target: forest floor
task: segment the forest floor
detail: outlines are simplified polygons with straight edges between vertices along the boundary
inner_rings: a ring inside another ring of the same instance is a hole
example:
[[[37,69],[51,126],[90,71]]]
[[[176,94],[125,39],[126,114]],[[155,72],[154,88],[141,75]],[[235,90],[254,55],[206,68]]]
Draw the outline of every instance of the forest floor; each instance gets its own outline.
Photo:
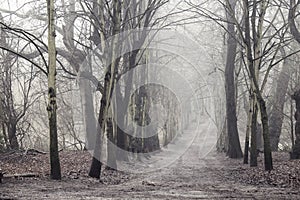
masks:
[[[87,177],[87,174],[91,160],[91,156],[88,152],[64,151],[60,153],[61,163],[63,178],[61,181],[54,181],[49,178],[49,154],[29,153],[25,154],[21,152],[16,153],[4,153],[0,154],[0,168],[8,174],[34,173],[39,177],[29,178],[5,178],[0,186],[0,199],[111,199],[275,199],[300,199],[300,161],[290,161],[288,157],[288,153],[273,153],[274,169],[272,172],[265,172],[263,168],[262,155],[259,158],[259,167],[253,169],[247,165],[242,164],[242,160],[235,160],[227,158],[224,154],[219,154],[213,151],[204,157],[199,158],[199,143],[196,139],[195,141],[180,159],[167,167],[154,172],[137,174],[133,174],[108,170],[104,170],[102,174],[101,181]]]

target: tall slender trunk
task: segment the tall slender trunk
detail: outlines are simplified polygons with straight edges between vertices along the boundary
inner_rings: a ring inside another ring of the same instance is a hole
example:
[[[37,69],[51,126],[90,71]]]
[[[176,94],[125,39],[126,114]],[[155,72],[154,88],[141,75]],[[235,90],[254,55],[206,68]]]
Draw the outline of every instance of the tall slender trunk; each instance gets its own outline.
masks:
[[[50,156],[51,174],[51,178],[56,180],[60,180],[61,178],[60,164],[58,150],[57,124],[57,116],[56,87],[56,83],[55,79],[56,75],[56,61],[55,30],[55,21],[54,16],[55,12],[54,5],[54,0],[47,0],[48,24],[48,48],[49,62],[48,66],[49,70],[48,75],[48,104],[47,108],[49,120],[50,138]]]
[[[254,56],[255,61],[254,62],[255,66],[254,71],[250,68],[250,73],[253,78],[253,81],[255,86],[255,90],[257,94],[257,100],[259,107],[260,114],[262,125],[263,130],[264,152],[264,158],[265,170],[269,171],[273,169],[272,153],[271,152],[270,142],[269,133],[270,135],[269,128],[269,123],[267,110],[266,105],[266,103],[262,95],[262,91],[260,90],[258,82],[259,78],[258,72],[260,67],[261,59],[261,48],[263,33],[263,24],[265,20],[264,18],[265,18],[266,11],[268,7],[268,1],[264,0],[259,2],[260,7],[259,12],[258,23],[257,27],[257,31],[253,32],[253,34],[256,33],[257,37],[254,41],[254,48],[255,58]],[[255,21],[251,23],[255,25]]]
[[[253,9],[251,19],[252,30],[253,36],[253,40],[251,40],[250,31],[251,33],[250,23],[250,19],[249,10],[250,6],[248,0],[244,0],[245,12],[245,42],[247,54],[247,59],[248,69],[250,73],[251,85],[253,85],[253,94],[256,96],[262,122],[263,129],[264,149],[264,156],[265,170],[269,171],[273,169],[271,149],[270,150],[269,132],[268,117],[265,102],[262,95],[262,91],[260,89],[258,82],[258,71],[260,63],[260,54],[261,48],[262,30],[265,13],[267,6],[266,1],[259,1],[261,8],[258,21],[257,30],[256,27],[256,20],[257,6],[258,2],[254,1],[253,4]],[[251,44],[253,44],[254,57],[252,51]]]
[[[244,101],[244,108],[247,113],[247,119],[246,132],[245,139],[244,156],[244,164],[248,164],[249,157],[249,153],[250,137],[251,126],[253,113],[253,100],[251,97],[249,102],[250,106],[248,106],[245,93],[244,92],[244,97],[243,95]]]
[[[289,116],[290,122],[291,137],[292,149],[293,149],[295,144],[294,135],[294,130],[293,123],[294,125],[293,114],[294,110],[293,105],[293,100],[294,99],[290,98],[290,118]]]

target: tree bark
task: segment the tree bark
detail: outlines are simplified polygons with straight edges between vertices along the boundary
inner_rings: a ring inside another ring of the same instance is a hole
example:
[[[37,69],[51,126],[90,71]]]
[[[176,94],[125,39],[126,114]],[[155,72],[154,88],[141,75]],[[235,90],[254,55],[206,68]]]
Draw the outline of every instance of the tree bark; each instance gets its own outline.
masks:
[[[261,117],[262,121],[263,132],[264,150],[264,156],[265,170],[269,171],[273,169],[273,166],[271,149],[269,136],[269,132],[268,117],[266,106],[264,99],[260,96],[259,96],[258,100],[260,108]]]
[[[226,11],[227,20],[229,21],[227,27],[228,32],[227,47],[227,54],[225,70],[225,80],[226,102],[227,131],[228,135],[229,143],[227,154],[230,158],[240,158],[243,156],[240,144],[239,136],[237,127],[236,106],[235,83],[234,77],[237,42],[235,36],[235,29],[234,20],[236,1],[234,0],[229,0],[228,7]]]
[[[106,125],[107,123],[107,135],[108,141],[111,143],[108,143],[107,152],[107,168],[111,170],[117,170],[116,155],[116,151],[115,153],[116,148],[112,145],[116,145],[116,138],[114,133],[115,133],[112,120],[111,121],[111,117],[109,120],[108,118]]]
[[[58,149],[57,126],[57,115],[56,110],[57,112],[56,91],[56,57],[55,34],[55,21],[54,16],[55,12],[54,5],[54,0],[47,0],[48,25],[48,48],[49,62],[48,66],[49,70],[48,75],[48,104],[47,108],[49,120],[50,138],[50,156],[51,174],[51,178],[56,180],[60,180],[61,178],[60,162],[59,159]]]
[[[257,165],[257,132],[257,113],[258,109],[257,108],[257,104],[254,104],[252,108],[253,112],[252,111],[251,124],[251,147],[250,152],[251,150],[250,159],[250,166],[252,167],[256,167]]]

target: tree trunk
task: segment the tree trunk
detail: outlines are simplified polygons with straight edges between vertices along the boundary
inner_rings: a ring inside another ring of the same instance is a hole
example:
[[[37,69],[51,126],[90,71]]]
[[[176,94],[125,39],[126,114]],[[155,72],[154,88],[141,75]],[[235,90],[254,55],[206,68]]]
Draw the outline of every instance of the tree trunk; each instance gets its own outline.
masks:
[[[107,101],[107,91],[109,88],[109,84],[111,77],[111,73],[110,68],[109,68],[105,75],[104,86],[104,90],[101,99],[100,109],[98,117],[97,133],[96,134],[95,145],[93,153],[93,157],[92,162],[89,173],[89,176],[95,178],[99,179],[100,177],[101,170],[102,164],[100,160],[101,158],[102,145],[103,137],[104,132],[103,132],[105,125],[105,119],[104,115],[107,113],[105,109],[107,106],[106,107]]]
[[[264,147],[263,140],[263,130],[262,125],[261,123],[257,123],[257,132],[256,137],[257,135],[256,139],[257,143],[256,141],[257,145],[257,153],[263,152]]]
[[[271,151],[269,135],[269,131],[268,118],[267,111],[266,107],[265,102],[261,96],[260,96],[258,100],[260,106],[260,110],[262,122],[263,132],[264,150],[264,156],[265,170],[269,171],[273,169],[272,155]]]
[[[98,122],[100,126],[97,134],[94,152],[92,163],[90,170],[89,175],[94,178],[100,178],[101,167],[102,165],[100,159],[101,155],[102,143],[102,138],[105,131],[105,125],[107,118],[108,111],[112,94],[115,87],[115,80],[120,58],[117,58],[116,55],[119,50],[120,46],[119,42],[120,42],[118,37],[114,37],[111,41],[111,51],[107,55],[106,61],[107,67],[104,80],[104,91],[102,95],[99,115]],[[113,25],[112,35],[117,35],[120,31],[120,22],[121,8],[121,4],[118,0],[113,0]]]
[[[126,133],[124,129],[126,121],[127,113],[129,109],[130,95],[133,85],[133,71],[129,71],[126,78],[125,82],[125,86],[124,97],[122,97],[121,91],[120,84],[118,81],[116,84],[117,106],[117,110],[114,116],[117,116],[117,126],[118,124],[117,131],[117,144],[120,149],[117,153],[117,159],[126,161],[128,160],[128,156],[126,152],[128,149],[128,133]],[[135,49],[132,53],[131,51],[127,56],[126,54],[125,60],[127,60],[127,67],[126,65],[127,70],[131,70],[130,69],[135,67],[136,65],[136,57],[138,52]]]
[[[60,164],[58,150],[57,126],[57,115],[56,110],[57,112],[56,93],[56,83],[55,79],[56,75],[56,57],[55,34],[55,21],[54,16],[55,12],[54,5],[54,0],[47,0],[48,24],[48,46],[49,62],[48,66],[49,70],[48,75],[48,104],[47,108],[49,120],[50,138],[50,156],[51,174],[51,178],[56,180],[60,180],[61,178]]]
[[[116,97],[117,95],[116,102],[117,100],[116,106],[116,110],[114,114],[115,117],[116,115],[116,119],[117,125],[116,123],[117,129],[117,145],[119,149],[118,148],[117,155],[117,159],[120,160],[127,161],[128,159],[127,154],[125,153],[128,149],[127,144],[127,134],[124,129],[125,129],[126,118],[126,114],[128,109],[128,105],[129,97],[125,96],[128,95],[128,96],[130,95],[126,93],[126,89],[125,90],[125,94],[123,99],[121,92],[120,84],[118,81],[116,84]],[[126,86],[126,88],[129,86],[126,84],[125,88]]]
[[[111,119],[108,119],[107,122],[107,138],[109,142],[108,141],[107,152],[107,168],[111,170],[117,170],[116,155],[115,149],[116,151],[116,149],[114,145],[116,144],[116,140],[114,132],[115,132],[114,130],[113,123]]]
[[[251,18],[252,32],[254,37],[252,41],[250,35],[251,31],[250,24],[250,17],[249,12],[250,6],[248,0],[244,0],[245,12],[245,42],[247,55],[247,59],[248,69],[250,73],[251,85],[253,89],[253,93],[256,97],[260,110],[261,117],[263,129],[264,147],[265,170],[269,171],[273,169],[271,149],[270,148],[269,134],[268,117],[265,102],[262,95],[262,91],[260,89],[258,81],[259,75],[258,77],[258,72],[260,65],[260,54],[261,48],[262,30],[265,13],[268,6],[266,1],[258,1],[261,5],[260,8],[261,8],[258,21],[257,30],[256,29],[256,24],[257,18],[256,20],[257,6],[258,2],[254,1],[253,4],[253,9]],[[253,44],[253,52],[252,51],[251,44]],[[254,51],[254,57],[253,55]]]
[[[82,109],[83,117],[83,122],[84,130],[86,138],[85,143],[85,149],[93,149],[95,144],[94,137],[97,131],[97,124],[95,114],[93,97],[91,83],[89,79],[85,77],[82,77],[82,74],[92,74],[92,68],[91,70],[92,62],[91,55],[87,55],[82,58],[75,56],[76,54],[80,54],[84,55],[84,53],[77,49],[74,43],[74,27],[73,23],[76,19],[76,10],[75,6],[76,2],[75,0],[70,0],[66,6],[63,2],[63,7],[68,8],[63,12],[66,12],[64,22],[65,20],[63,40],[65,46],[69,53],[67,61],[68,60],[73,69],[80,77],[79,82],[79,88],[81,100]],[[86,61],[87,63],[83,63]]]
[[[236,107],[234,75],[236,53],[237,45],[237,41],[235,37],[234,15],[235,11],[236,1],[234,0],[230,0],[228,7],[226,11],[226,15],[229,22],[227,26],[228,31],[227,48],[227,54],[225,70],[225,80],[226,102],[227,129],[229,144],[227,155],[231,158],[240,158],[243,156],[242,153],[237,126]]]
[[[300,44],[300,34],[299,30],[298,30],[296,25],[295,18],[296,9],[299,3],[299,0],[296,5],[295,0],[290,0],[290,5],[289,14],[288,18],[290,27],[290,31],[296,41]]]
[[[253,100],[254,99],[250,98],[250,106],[248,105],[248,101],[247,103],[245,92],[243,96],[244,102],[244,108],[247,113],[247,123],[245,139],[244,155],[244,159],[243,163],[246,164],[248,164],[249,157],[249,153],[250,137],[251,126],[252,122],[253,108]]]
[[[277,83],[276,89],[273,102],[272,103],[273,105],[271,111],[269,115],[270,117],[269,121],[270,129],[270,139],[271,149],[272,151],[276,151],[278,150],[278,146],[281,133],[282,126],[284,117],[284,111],[283,113],[285,101],[288,85],[290,77],[289,67],[287,61],[285,60],[281,71],[278,78]]]
[[[81,98],[83,115],[83,119],[86,137],[86,141],[85,148],[88,149],[93,149],[95,145],[94,136],[96,134],[97,130],[97,125],[94,113],[95,113],[94,108],[94,104],[90,81],[80,77],[79,86]]]
[[[291,159],[300,159],[300,90],[298,90],[292,95],[292,99],[296,101],[296,111],[294,116],[296,121],[295,128],[295,143],[291,153]],[[296,41],[300,44],[300,33],[298,29],[297,28],[295,21],[295,17],[296,9],[299,3],[299,0],[296,5],[295,2],[295,0],[290,0],[289,20],[290,26],[290,30],[292,34]]]
[[[219,137],[218,136],[217,145],[217,151],[220,152],[227,152],[228,150],[228,142],[229,144],[228,140],[227,127],[227,122],[225,118],[225,121]]]
[[[258,108],[257,110],[257,105],[256,102],[253,106],[252,109],[251,126],[251,147],[250,162],[250,166],[252,167],[256,167],[257,165],[257,132],[257,114]],[[253,98],[255,98],[254,96]],[[255,100],[253,101],[255,102]]]
[[[294,99],[290,98],[290,117],[289,115],[290,123],[291,137],[292,149],[293,149],[295,144],[294,135],[294,125],[293,127],[294,121],[293,117],[294,115],[293,100]]]
[[[296,104],[296,111],[294,116],[296,121],[295,128],[295,143],[291,153],[291,159],[300,159],[300,90],[298,90],[292,95],[292,99],[295,100]]]
[[[5,146],[8,150],[9,146],[9,143],[6,132],[5,125],[5,116],[3,111],[2,102],[1,91],[0,93],[0,131],[1,129],[0,133],[1,131],[0,140],[4,139],[3,140],[3,141],[5,145]],[[1,85],[0,85],[1,88],[3,86]],[[1,144],[2,141],[0,141]],[[0,147],[1,149],[1,145]],[[3,147],[4,149],[4,146]]]
[[[8,138],[10,149],[17,150],[19,149],[19,145],[16,133],[17,129],[16,131],[17,122],[14,120],[10,120],[10,121],[8,125],[9,129],[8,127]]]

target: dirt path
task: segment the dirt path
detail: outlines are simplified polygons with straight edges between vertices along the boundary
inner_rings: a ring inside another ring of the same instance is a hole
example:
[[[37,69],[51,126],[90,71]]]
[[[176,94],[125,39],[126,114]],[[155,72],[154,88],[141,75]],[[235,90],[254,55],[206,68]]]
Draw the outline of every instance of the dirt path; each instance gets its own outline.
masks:
[[[234,181],[230,181],[223,176],[225,171],[234,166],[235,164],[232,160],[224,158],[224,155],[220,155],[212,151],[207,155],[203,155],[203,149],[210,147],[213,140],[214,135],[206,136],[203,142],[203,135],[199,134],[190,147],[181,157],[169,166],[158,171],[134,175],[124,182],[116,185],[109,185],[103,184],[96,180],[85,177],[80,177],[77,179],[66,178],[61,181],[53,181],[46,178],[15,180],[9,180],[0,185],[0,199],[98,199],[105,198],[122,199],[299,199],[299,192],[291,190],[269,187],[262,187],[242,184]],[[212,131],[204,128],[203,131]]]

